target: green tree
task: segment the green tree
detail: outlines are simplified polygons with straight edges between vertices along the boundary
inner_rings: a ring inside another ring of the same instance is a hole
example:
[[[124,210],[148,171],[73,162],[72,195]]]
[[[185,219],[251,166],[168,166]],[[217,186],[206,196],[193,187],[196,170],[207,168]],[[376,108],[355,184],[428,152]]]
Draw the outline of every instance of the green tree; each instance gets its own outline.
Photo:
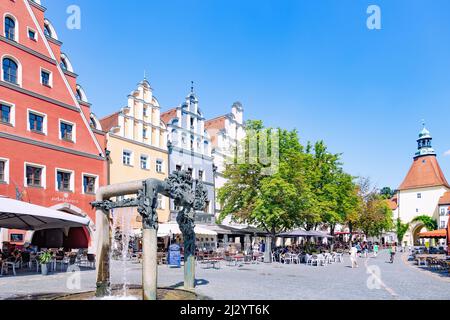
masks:
[[[396,225],[396,231],[398,242],[401,245],[403,241],[403,239],[406,233],[409,228],[410,224],[408,223],[402,223],[401,219],[399,218],[397,218]]]
[[[438,229],[438,224],[436,220],[428,216],[423,215],[421,216],[416,217],[411,221],[414,222],[418,222],[422,223],[425,227],[427,229],[430,231],[433,231]]]
[[[380,190],[380,195],[385,199],[392,199],[394,197],[395,193],[396,192],[389,187],[385,187]]]
[[[360,206],[360,210],[361,210],[357,224],[367,237],[380,236],[384,231],[388,231],[394,229],[392,212],[385,200],[380,195],[378,191],[371,184],[370,179],[366,178],[362,178],[359,182],[359,192],[361,205]]]

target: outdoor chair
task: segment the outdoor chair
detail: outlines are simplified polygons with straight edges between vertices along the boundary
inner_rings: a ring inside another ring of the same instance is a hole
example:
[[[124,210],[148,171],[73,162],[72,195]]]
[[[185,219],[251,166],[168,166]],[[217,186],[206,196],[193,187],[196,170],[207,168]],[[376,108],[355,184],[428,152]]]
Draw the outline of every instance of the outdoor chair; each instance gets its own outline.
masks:
[[[319,254],[318,256],[317,254],[317,265],[326,266],[327,262],[324,255],[323,254]]]
[[[314,266],[312,265],[316,264],[316,266],[318,266],[319,260],[317,255],[312,255],[307,258],[307,265],[309,265]]]
[[[20,269],[21,267],[21,261],[22,260],[18,259],[14,261],[7,261],[3,262],[2,268],[0,274],[0,275],[4,275],[5,270],[7,274],[9,271],[10,266],[11,268],[15,277],[16,275],[16,269]]]
[[[296,264],[301,264],[302,260],[302,256],[300,252],[299,255],[298,253],[294,259],[294,262],[298,263]]]

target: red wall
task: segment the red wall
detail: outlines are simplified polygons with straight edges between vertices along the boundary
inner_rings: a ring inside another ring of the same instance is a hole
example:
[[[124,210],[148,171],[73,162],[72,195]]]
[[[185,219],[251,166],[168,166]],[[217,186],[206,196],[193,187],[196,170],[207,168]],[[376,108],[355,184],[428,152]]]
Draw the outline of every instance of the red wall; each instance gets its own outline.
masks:
[[[0,57],[6,55],[11,56],[18,60],[22,68],[22,88],[33,93],[58,101],[59,103],[48,102],[38,97],[34,97],[30,94],[0,86],[0,100],[14,105],[15,117],[15,126],[0,124],[0,133],[5,133],[20,138],[24,138],[58,147],[80,152],[91,156],[76,155],[62,150],[61,151],[0,137],[0,158],[9,159],[9,184],[0,184],[0,194],[15,199],[16,195],[16,185],[23,194],[23,200],[34,204],[50,207],[60,204],[70,204],[80,209],[85,213],[95,222],[95,214],[89,203],[95,199],[94,195],[85,195],[82,191],[82,173],[99,175],[99,187],[106,184],[106,161],[98,156],[105,148],[105,136],[98,134],[94,134],[89,126],[90,107],[85,105],[79,106],[73,99],[76,82],[76,78],[63,74],[58,66],[61,60],[60,54],[61,50],[60,45],[51,42],[43,38],[44,13],[35,7],[31,7],[38,24],[36,25],[25,4],[25,0],[0,0],[0,34],[4,35],[4,23],[3,18],[6,12],[17,18],[19,35],[19,43],[40,54],[52,59],[52,54],[56,60],[54,64],[38,56],[8,43],[0,41]],[[46,167],[46,188],[31,188],[25,187],[25,162],[38,164]],[[47,115],[47,135],[40,134],[27,131],[27,109],[31,109]],[[74,171],[74,191],[67,193],[57,191],[55,184],[56,168],[66,169]],[[59,137],[59,119],[74,123],[76,127],[76,143],[63,141]],[[40,73],[41,67],[52,72],[53,84],[51,88],[43,86],[40,82]],[[34,29],[38,35],[38,41],[28,39],[27,27]],[[60,103],[68,105],[77,110],[63,107]],[[83,119],[84,114],[87,124]],[[52,50],[50,54],[48,47]]]

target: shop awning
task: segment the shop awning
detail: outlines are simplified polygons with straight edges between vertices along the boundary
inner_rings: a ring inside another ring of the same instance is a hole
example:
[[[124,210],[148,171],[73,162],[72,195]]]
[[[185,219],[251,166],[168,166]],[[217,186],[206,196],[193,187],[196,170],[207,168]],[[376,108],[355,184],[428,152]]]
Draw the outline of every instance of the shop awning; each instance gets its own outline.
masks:
[[[295,230],[288,232],[282,233],[276,236],[283,238],[287,238],[304,237],[308,237],[327,238],[333,238],[333,236],[327,234],[319,231],[305,231],[307,230],[297,229],[299,230]]]
[[[39,230],[54,229],[89,226],[89,219],[36,205],[25,202],[4,198],[0,198],[0,228],[24,230]]]
[[[164,224],[160,224],[158,230],[158,237],[166,237],[170,236],[170,234],[174,235],[178,235],[182,234],[181,230],[179,228],[178,224],[172,223],[168,223]],[[208,229],[202,226],[196,225],[194,231],[196,235],[217,236],[217,232]]]
[[[442,230],[437,230],[433,231],[425,232],[419,234],[419,238],[428,238],[445,239],[447,236],[447,230],[445,229],[440,229]]]

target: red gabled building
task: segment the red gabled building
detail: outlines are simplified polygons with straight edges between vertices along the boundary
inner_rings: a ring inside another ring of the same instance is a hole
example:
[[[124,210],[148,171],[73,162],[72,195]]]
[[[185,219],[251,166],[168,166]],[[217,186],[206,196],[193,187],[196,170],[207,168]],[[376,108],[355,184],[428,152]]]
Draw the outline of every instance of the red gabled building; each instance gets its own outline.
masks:
[[[67,56],[61,52],[61,43],[54,28],[44,15],[45,9],[38,0],[0,0],[0,57],[1,61],[0,98],[0,195],[79,215],[88,216],[92,222],[90,228],[69,231],[69,241],[79,246],[86,246],[86,241],[91,247],[95,220],[95,214],[89,203],[95,199],[94,194],[97,188],[106,183],[105,136],[100,130],[99,123],[92,114],[84,91],[77,83],[77,77]],[[21,231],[7,230],[0,241],[25,242],[30,235]]]

